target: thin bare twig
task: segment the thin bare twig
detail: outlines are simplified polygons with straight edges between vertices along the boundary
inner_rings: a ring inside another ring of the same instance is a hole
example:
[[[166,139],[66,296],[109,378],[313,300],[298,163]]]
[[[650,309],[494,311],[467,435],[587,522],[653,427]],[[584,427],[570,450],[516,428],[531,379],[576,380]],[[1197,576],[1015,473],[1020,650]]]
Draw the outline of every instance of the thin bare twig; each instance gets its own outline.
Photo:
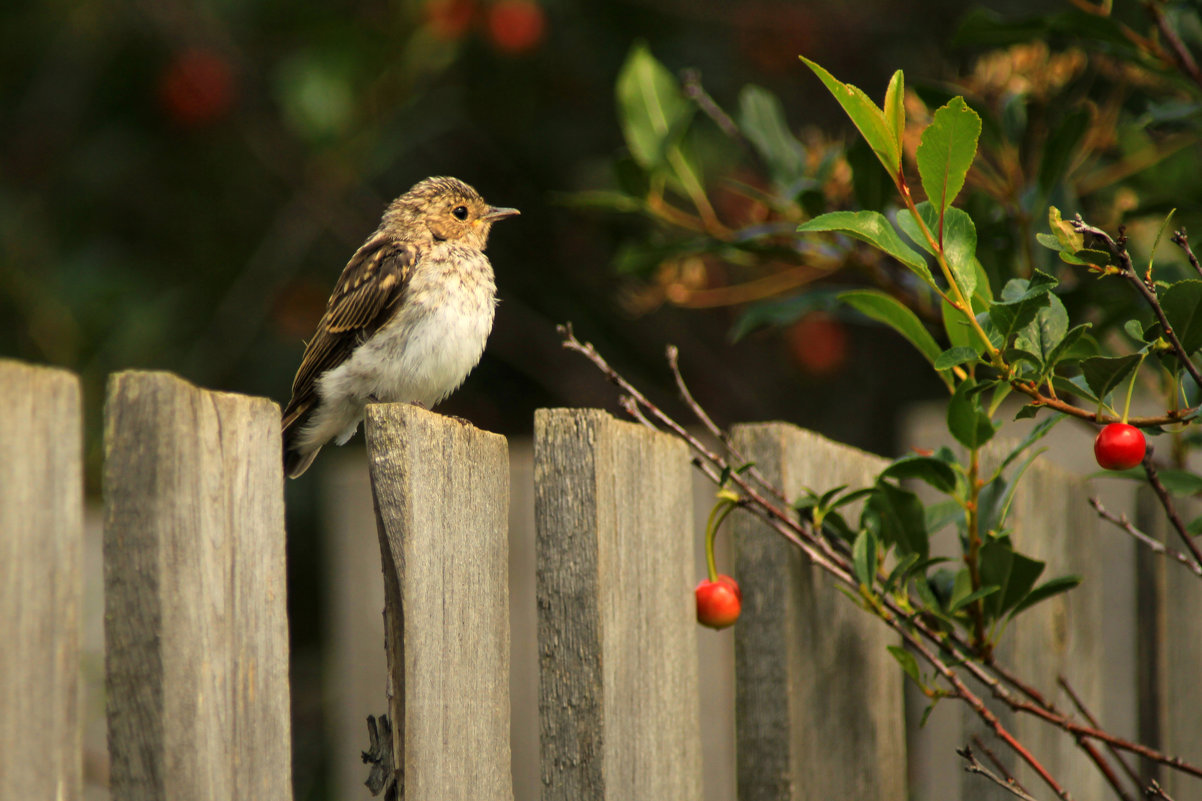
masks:
[[[1143,2],[1144,7],[1152,17],[1164,41],[1168,46],[1175,66],[1188,78],[1202,88],[1202,73],[1196,61],[1177,33],[1172,27],[1158,2]]]
[[[1185,253],[1191,265],[1200,276],[1202,276],[1202,265],[1190,247],[1186,230],[1184,228],[1175,231],[1171,239],[1172,242],[1180,247]]]
[[[1143,461],[1143,466],[1149,483],[1152,487],[1174,528],[1186,546],[1198,566],[1202,568],[1202,552],[1194,542],[1177,512],[1170,495],[1160,480],[1153,458],[1153,448],[1148,448]]]
[[[717,426],[705,410],[695,399],[684,380],[679,368],[679,351],[673,344],[666,347],[666,357],[682,399],[707,430],[724,445],[727,451],[740,466],[749,464],[746,459],[736,447],[728,431]],[[746,472],[758,481],[764,489],[774,495],[782,502],[788,505],[788,500],[782,491],[766,479],[756,466],[751,465]]]
[[[1149,799],[1159,799],[1162,801],[1175,801],[1167,794],[1156,780],[1152,780],[1149,785],[1145,790],[1145,796]]]
[[[1013,778],[1003,779],[988,769],[977,759],[970,746],[966,746],[961,749],[957,749],[956,753],[966,761],[965,772],[981,775],[1024,801],[1039,801],[1034,797],[1021,788]]]
[[[978,749],[983,752],[994,768],[1007,782],[1025,793],[1029,791],[1015,778],[1009,774],[1008,769],[994,753],[982,740],[978,735],[973,735],[972,740],[973,745]]]
[[[1152,537],[1136,528],[1125,514],[1115,515],[1103,507],[1099,499],[1095,496],[1089,499],[1089,503],[1097,512],[1099,516],[1123,530],[1144,546],[1155,553],[1174,559],[1188,568],[1196,575],[1202,578],[1202,567],[1184,553],[1169,547]]]
[[[695,69],[685,69],[681,74],[682,87],[685,95],[695,102],[702,111],[729,137],[746,146],[747,141],[737,125],[727,113],[721,109],[701,84],[700,72]]]
[[[1107,779],[1118,796],[1125,801],[1135,801],[1132,797],[1124,790],[1117,776],[1092,744],[1078,736],[1077,742],[1089,755],[1099,769]],[[1089,723],[1096,728],[1100,728],[1099,722],[1092,714],[1064,676],[1060,675],[1057,679],[1058,684],[1065,690],[1080,714],[1084,716]],[[1140,783],[1139,777],[1113,746],[1107,744],[1106,746],[1111,755],[1120,765],[1130,780],[1138,787]]]

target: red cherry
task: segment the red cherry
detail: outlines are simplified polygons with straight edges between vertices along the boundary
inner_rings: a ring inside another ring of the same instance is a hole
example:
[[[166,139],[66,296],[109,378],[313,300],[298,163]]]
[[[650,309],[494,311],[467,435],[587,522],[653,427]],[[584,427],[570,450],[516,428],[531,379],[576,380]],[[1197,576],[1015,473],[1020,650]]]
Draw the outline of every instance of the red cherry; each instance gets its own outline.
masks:
[[[489,35],[494,45],[501,51],[512,54],[519,54],[533,49],[538,46],[544,37],[546,22],[544,12],[538,4],[529,0],[501,0],[490,8],[487,21]]]
[[[721,629],[733,625],[738,618],[741,610],[741,591],[734,579],[726,575],[719,575],[716,581],[702,580],[695,589],[697,619],[700,624],[715,629]]]
[[[1110,470],[1125,470],[1141,464],[1146,451],[1146,442],[1143,433],[1135,427],[1125,423],[1112,423],[1107,425],[1099,432],[1094,444],[1094,451],[1097,462],[1102,468]]]
[[[159,100],[163,109],[174,122],[185,127],[198,127],[214,122],[226,114],[232,106],[234,95],[234,81],[230,66],[223,57],[211,51],[195,48],[176,55],[160,77],[158,87]]]

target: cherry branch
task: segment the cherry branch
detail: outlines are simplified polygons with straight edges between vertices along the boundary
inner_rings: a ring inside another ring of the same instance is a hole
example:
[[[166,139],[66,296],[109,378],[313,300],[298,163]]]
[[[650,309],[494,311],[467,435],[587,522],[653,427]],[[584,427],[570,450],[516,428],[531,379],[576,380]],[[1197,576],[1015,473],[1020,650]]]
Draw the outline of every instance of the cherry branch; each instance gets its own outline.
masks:
[[[1202,386],[1202,374],[1192,362],[1173,329],[1169,323],[1153,287],[1146,281],[1140,278],[1132,263],[1131,258],[1126,248],[1126,241],[1120,230],[1120,237],[1118,242],[1101,229],[1087,224],[1078,214],[1071,226],[1079,233],[1087,233],[1101,240],[1112,254],[1119,262],[1118,270],[1120,275],[1131,283],[1143,297],[1153,311],[1177,357],[1199,386]]]
[[[1076,737],[1098,741],[1168,767],[1202,778],[1202,768],[1138,743],[1131,742],[1091,726],[1084,725],[1063,714],[1035,690],[992,661],[987,668],[975,660],[973,648],[954,632],[936,631],[923,621],[921,611],[904,608],[890,595],[877,596],[871,610],[901,636],[952,688],[952,694],[967,703],[987,726],[1037,773],[1062,800],[1070,797],[1041,764],[1003,725],[938,652],[948,652],[956,663],[988,687],[993,697],[1014,711],[1028,713]],[[860,587],[845,553],[839,552],[825,537],[807,527],[789,510],[770,501],[722,456],[714,452],[663,411],[608,364],[592,345],[576,339],[570,324],[558,326],[564,348],[581,353],[626,394],[622,406],[632,417],[648,427],[674,435],[686,442],[698,456],[693,460],[711,480],[718,481],[724,473],[743,494],[741,506],[801,550],[816,564],[846,586],[857,591]],[[1032,701],[1022,700],[1000,682],[1004,681]],[[781,490],[773,488],[771,494],[783,498]],[[690,408],[700,406],[692,399]]]
[[[1039,801],[1035,797],[1026,792],[1013,777],[1007,777],[1003,779],[984,766],[977,758],[971,747],[966,745],[961,749],[957,749],[956,753],[966,761],[964,771],[983,776],[1015,796],[1026,801]]]
[[[1189,245],[1187,232],[1183,228],[1174,232],[1171,241],[1184,251],[1191,265],[1198,274],[1202,277],[1202,266]]]
[[[1152,487],[1173,527],[1185,544],[1197,565],[1202,569],[1202,553],[1189,534],[1175,508],[1170,495],[1160,480],[1157,469],[1152,458],[1153,452],[1152,448],[1148,448],[1143,461],[1143,465],[1148,482]]]
[[[1098,497],[1094,496],[1089,499],[1089,503],[1093,507],[1100,517],[1120,528],[1154,553],[1174,559],[1188,568],[1196,575],[1202,579],[1202,567],[1188,556],[1182,552],[1169,547],[1135,527],[1125,514],[1116,515],[1103,507]]]
[[[1099,721],[1089,710],[1064,675],[1060,675],[1057,679],[1058,684],[1065,690],[1075,706],[1088,722],[1096,728],[1100,727]],[[1113,746],[1107,745],[1108,750],[1121,767],[1129,779],[1137,786],[1141,784],[1141,779],[1137,773],[1117,750]]]

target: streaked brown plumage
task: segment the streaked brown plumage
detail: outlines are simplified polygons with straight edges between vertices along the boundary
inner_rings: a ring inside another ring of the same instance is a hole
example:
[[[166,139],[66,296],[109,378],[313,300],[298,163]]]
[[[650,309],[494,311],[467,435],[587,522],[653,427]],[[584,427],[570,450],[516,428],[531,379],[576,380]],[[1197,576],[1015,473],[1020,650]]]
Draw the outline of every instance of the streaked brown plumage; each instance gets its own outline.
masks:
[[[368,401],[411,402],[430,407],[457,388],[479,359],[492,324],[495,301],[495,285],[491,265],[483,252],[492,223],[518,213],[515,209],[490,207],[473,188],[455,178],[437,177],[424,180],[388,205],[379,227],[357,251],[342,271],[313,337],[309,340],[292,388],[292,397],[282,415],[286,473],[293,478],[305,471],[321,447],[332,438],[342,445],[356,431]]]

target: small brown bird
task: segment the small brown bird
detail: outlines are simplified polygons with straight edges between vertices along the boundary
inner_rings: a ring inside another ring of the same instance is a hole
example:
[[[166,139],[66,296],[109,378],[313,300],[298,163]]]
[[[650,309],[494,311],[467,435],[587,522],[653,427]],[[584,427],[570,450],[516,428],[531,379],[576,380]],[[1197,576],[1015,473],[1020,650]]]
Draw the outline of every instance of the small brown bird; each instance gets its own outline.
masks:
[[[309,340],[292,387],[292,397],[282,415],[285,472],[294,479],[307,469],[323,445],[333,438],[341,446],[356,432],[368,402],[410,402],[429,408],[456,389],[480,360],[494,320],[496,291],[493,269],[483,252],[493,222],[519,214],[518,209],[490,207],[472,187],[452,177],[432,177],[418,183],[388,206],[379,227],[356,252],[342,271],[313,337]]]

